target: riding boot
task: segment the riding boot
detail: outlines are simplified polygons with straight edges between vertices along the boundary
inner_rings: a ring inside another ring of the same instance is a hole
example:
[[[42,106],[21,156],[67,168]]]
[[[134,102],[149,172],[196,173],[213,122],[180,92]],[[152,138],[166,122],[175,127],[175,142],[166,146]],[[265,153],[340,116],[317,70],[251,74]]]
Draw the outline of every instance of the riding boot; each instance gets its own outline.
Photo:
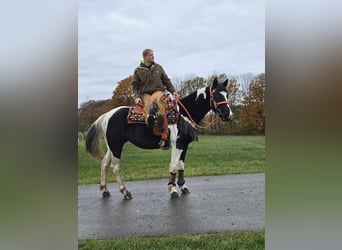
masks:
[[[161,139],[159,143],[161,149],[164,150],[168,150],[170,147],[170,139],[168,138],[166,139]]]
[[[156,119],[156,124],[158,129],[160,133],[163,133],[164,129],[164,119],[163,115],[158,115]]]
[[[161,133],[161,148],[165,150],[165,149],[169,149],[170,145],[169,133],[168,124],[167,118],[165,114],[161,117],[163,118],[162,121],[163,121],[159,128],[159,125],[158,128]]]
[[[152,107],[154,108],[150,109],[149,114],[147,117],[146,122],[148,127],[152,127],[154,124],[156,120],[156,114],[158,110],[157,107]]]
[[[149,115],[147,119],[147,125],[148,127],[152,127],[155,122],[155,117],[153,115]]]
[[[162,138],[159,144],[161,148],[161,149],[166,150],[168,150],[170,147],[170,140],[169,138],[165,140],[163,139]]]

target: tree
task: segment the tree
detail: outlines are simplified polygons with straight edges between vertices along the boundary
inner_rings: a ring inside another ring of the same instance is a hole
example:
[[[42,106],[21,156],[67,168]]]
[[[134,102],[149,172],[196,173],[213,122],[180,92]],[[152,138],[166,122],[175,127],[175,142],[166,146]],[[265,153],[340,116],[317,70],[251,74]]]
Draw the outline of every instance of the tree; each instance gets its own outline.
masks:
[[[182,96],[184,97],[185,96],[200,88],[205,87],[207,84],[207,80],[202,77],[196,77],[187,80],[183,82],[182,83],[180,87],[181,87],[178,93]]]
[[[240,122],[243,127],[248,133],[255,134],[265,134],[265,74],[260,74],[250,83],[248,95],[245,96],[242,102],[243,106],[242,111],[240,118]]]
[[[112,106],[114,107],[123,106],[128,105],[126,106],[131,106],[135,104],[134,99],[134,94],[132,88],[131,83],[133,79],[133,76],[129,76],[119,82],[117,86],[113,92],[112,101]]]
[[[249,95],[249,88],[251,83],[257,76],[256,74],[252,73],[241,73],[243,74],[236,75],[235,78],[239,84],[239,95],[241,96],[241,100],[244,97]]]
[[[80,106],[78,114],[78,128],[81,132],[85,132],[94,121],[102,114],[108,111],[113,108],[111,103],[111,99],[107,100],[102,100],[96,101],[92,100],[82,103]]]

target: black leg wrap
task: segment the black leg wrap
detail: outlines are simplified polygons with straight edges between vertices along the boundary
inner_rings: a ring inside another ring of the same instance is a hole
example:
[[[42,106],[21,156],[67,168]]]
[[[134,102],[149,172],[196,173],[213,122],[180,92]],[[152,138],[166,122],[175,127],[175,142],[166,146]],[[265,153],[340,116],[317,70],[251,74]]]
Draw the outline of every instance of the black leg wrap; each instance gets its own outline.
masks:
[[[109,191],[104,191],[102,194],[103,197],[110,197],[111,195]]]
[[[184,177],[184,170],[179,170],[178,173],[178,179],[177,183],[179,187],[180,186],[184,185],[185,182]]]
[[[176,179],[176,173],[170,173],[169,181],[168,185],[172,184],[173,185],[175,186],[176,184],[175,185]]]

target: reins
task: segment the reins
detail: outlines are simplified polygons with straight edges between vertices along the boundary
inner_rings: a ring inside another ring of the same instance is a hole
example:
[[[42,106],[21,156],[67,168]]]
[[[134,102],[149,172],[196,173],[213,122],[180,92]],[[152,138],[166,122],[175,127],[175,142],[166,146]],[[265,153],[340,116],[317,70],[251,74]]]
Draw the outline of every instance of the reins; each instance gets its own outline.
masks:
[[[217,116],[217,113],[215,112],[216,117],[210,122],[205,121],[203,122],[207,125],[203,126],[202,126],[195,122],[193,118],[192,117],[189,112],[180,100],[179,98],[175,98],[177,103],[184,109],[190,120],[194,125],[198,128],[206,129],[218,123],[219,119]],[[209,89],[210,95],[210,107],[212,110],[212,103],[214,103],[214,101],[212,92],[212,88],[211,84]],[[229,104],[229,102],[227,101],[224,101],[216,103],[216,105],[215,110],[217,106],[223,104]]]
[[[218,118],[216,117],[214,121],[215,122],[206,122],[206,121],[204,122],[208,124],[206,126],[202,126],[198,124],[194,121],[192,117],[186,108],[178,98],[176,98],[176,102],[184,109],[190,120],[196,127],[206,129],[213,125],[217,123]]]

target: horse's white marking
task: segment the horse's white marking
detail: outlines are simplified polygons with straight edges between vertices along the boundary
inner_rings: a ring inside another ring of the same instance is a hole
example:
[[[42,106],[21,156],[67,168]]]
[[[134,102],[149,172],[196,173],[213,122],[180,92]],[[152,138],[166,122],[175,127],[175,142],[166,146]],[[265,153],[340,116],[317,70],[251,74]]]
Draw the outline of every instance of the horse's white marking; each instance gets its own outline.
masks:
[[[171,149],[171,159],[169,171],[171,173],[176,173],[178,169],[179,161],[181,155],[183,151],[183,150],[178,149],[177,150],[176,145],[173,145]]]
[[[224,91],[220,91],[220,93],[224,98],[226,102],[227,100],[227,93]]]
[[[169,192],[171,193],[176,192],[174,193],[178,193],[176,187],[174,185],[170,184],[171,185],[168,185]]]
[[[108,125],[108,123],[110,119],[119,109],[124,108],[128,108],[128,106],[121,106],[116,108],[115,108],[111,110],[104,114],[103,113],[104,117],[104,118],[102,122],[101,127],[104,133],[106,133]]]
[[[178,165],[180,156],[183,151],[184,150],[177,149],[176,146],[177,137],[178,133],[178,129],[176,124],[173,124],[168,126],[170,130],[170,134],[171,152],[171,160],[170,165],[169,172],[174,173],[176,173],[178,169]]]
[[[183,160],[180,160],[178,166],[178,170],[184,170],[184,164]]]
[[[233,113],[231,109],[229,104],[227,104],[228,107],[230,112],[229,113],[229,119],[231,119],[233,115]],[[222,91],[220,92],[224,97],[227,102],[228,101],[226,92]]]
[[[101,168],[101,186],[103,186],[106,188],[102,191],[108,191],[106,185],[106,175],[109,164],[110,166],[111,160],[111,153],[109,149],[108,149],[102,161]]]
[[[224,97],[225,101],[228,101],[226,92],[224,91],[220,91],[220,94]],[[228,103],[227,105],[230,111],[229,118],[230,120],[232,118],[233,114],[233,113]]]
[[[171,145],[175,144],[176,143],[178,131],[177,124],[170,124],[172,125],[168,125],[168,127],[170,130],[170,139]]]
[[[197,91],[196,102],[197,100],[202,93],[204,97],[204,99],[206,99],[206,95],[207,97],[205,90],[206,90],[205,86],[204,88],[198,89]]]
[[[113,171],[116,177],[117,182],[119,186],[119,190],[126,189],[124,184],[121,178],[120,171],[120,159],[116,158],[111,152],[111,166],[113,169]]]
[[[114,156],[111,152],[111,167],[112,167],[114,171],[120,171],[120,159],[115,157]]]

